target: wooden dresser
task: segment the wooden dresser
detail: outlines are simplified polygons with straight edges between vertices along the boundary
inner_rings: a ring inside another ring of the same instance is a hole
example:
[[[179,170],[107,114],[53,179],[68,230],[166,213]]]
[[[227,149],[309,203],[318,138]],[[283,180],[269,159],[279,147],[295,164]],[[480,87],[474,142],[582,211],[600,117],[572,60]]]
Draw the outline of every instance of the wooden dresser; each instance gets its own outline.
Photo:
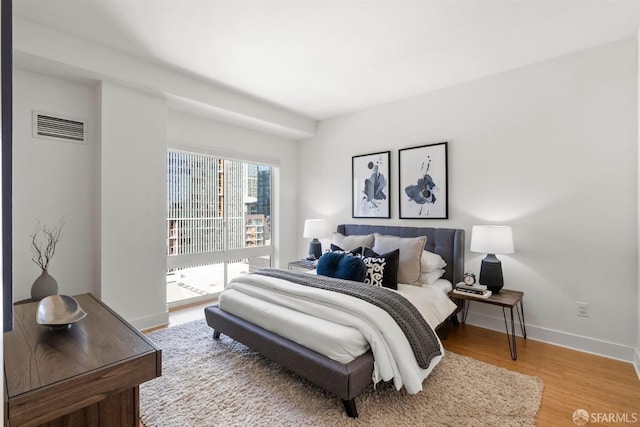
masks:
[[[86,317],[65,330],[52,330],[36,323],[37,302],[31,302],[14,305],[14,330],[4,334],[4,365],[6,393],[8,401],[7,417],[11,427],[40,425],[57,426],[139,426],[139,384],[161,375],[161,350],[103,303],[91,294],[74,296],[86,313]]]

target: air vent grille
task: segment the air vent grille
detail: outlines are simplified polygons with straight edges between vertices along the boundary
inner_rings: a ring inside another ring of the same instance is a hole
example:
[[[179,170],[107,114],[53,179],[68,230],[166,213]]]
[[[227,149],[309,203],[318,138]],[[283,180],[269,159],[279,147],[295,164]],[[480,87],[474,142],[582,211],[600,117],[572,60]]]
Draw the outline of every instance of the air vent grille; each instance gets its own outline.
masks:
[[[86,125],[86,121],[65,117],[58,115],[34,111],[33,114],[33,137],[47,139],[70,142],[81,143],[86,143],[86,138],[87,132]]]

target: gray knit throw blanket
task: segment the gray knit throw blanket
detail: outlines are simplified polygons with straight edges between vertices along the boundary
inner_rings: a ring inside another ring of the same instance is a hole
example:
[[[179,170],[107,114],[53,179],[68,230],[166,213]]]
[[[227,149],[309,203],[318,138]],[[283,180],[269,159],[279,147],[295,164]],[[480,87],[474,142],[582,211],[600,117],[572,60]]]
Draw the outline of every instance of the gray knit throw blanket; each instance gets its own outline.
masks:
[[[386,311],[396,322],[407,338],[419,366],[424,369],[428,368],[432,359],[437,356],[441,355],[440,346],[434,331],[419,312],[416,307],[400,294],[385,288],[362,283],[305,273],[267,268],[251,273],[285,280],[302,285],[340,293],[355,297],[370,303]]]

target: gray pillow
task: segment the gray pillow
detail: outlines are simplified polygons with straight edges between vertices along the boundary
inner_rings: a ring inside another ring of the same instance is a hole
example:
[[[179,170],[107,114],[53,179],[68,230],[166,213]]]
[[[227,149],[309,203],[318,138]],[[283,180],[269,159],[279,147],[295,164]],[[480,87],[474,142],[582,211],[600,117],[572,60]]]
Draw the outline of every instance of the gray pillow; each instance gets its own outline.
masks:
[[[413,238],[403,238],[395,236],[390,236],[374,233],[374,243],[373,250],[378,253],[385,253],[390,252],[396,249],[400,250],[399,258],[398,279],[398,283],[420,285],[421,263],[421,258],[427,239],[426,235]]]
[[[365,247],[366,248],[372,248],[374,241],[374,234],[364,235],[357,235],[345,236],[338,232],[334,232],[332,236],[332,244],[341,248],[345,251],[352,251],[353,249]]]

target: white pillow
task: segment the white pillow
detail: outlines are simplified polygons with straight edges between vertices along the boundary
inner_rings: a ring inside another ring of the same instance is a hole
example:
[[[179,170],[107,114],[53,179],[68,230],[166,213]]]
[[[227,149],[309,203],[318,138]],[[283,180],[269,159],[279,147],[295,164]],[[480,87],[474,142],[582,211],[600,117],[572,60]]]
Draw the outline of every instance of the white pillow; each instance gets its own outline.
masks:
[[[424,250],[422,254],[421,261],[421,273],[428,273],[446,267],[446,263],[445,262],[440,255]]]
[[[420,276],[420,283],[422,284],[431,285],[434,283],[443,276],[445,270],[441,269],[437,269],[431,272],[423,273]]]
[[[345,236],[338,232],[334,232],[332,236],[332,244],[339,247],[343,250],[347,252],[360,247],[372,248],[374,241],[374,234],[364,235],[355,235]]]
[[[427,240],[427,236],[421,236],[413,238],[404,238],[393,236],[382,235],[378,233],[374,233],[374,242],[373,251],[380,254],[387,253],[399,248],[398,283],[420,285],[419,281],[421,272],[421,255]]]

